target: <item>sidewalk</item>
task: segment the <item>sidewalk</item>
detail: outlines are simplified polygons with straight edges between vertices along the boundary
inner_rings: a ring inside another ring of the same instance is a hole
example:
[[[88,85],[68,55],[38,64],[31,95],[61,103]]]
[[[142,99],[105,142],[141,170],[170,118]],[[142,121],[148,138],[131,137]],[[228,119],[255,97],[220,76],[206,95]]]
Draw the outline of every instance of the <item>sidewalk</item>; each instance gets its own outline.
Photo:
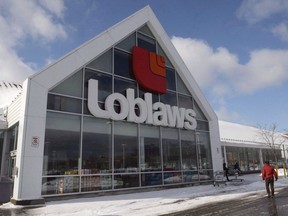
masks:
[[[178,212],[169,214],[164,214],[161,216],[189,216],[193,215],[218,216],[254,216],[258,215],[265,216],[288,216],[288,187],[285,188],[277,188],[275,192],[276,192],[275,198],[267,198],[266,192],[260,191],[252,193],[247,196],[240,199],[231,199],[230,201],[218,202],[212,203],[188,210]]]
[[[283,211],[287,214],[288,192],[287,193],[288,179],[281,176],[279,180],[275,182],[276,194],[275,200],[271,200],[266,197],[265,186],[260,174],[249,174],[238,177],[244,179],[244,182],[235,181],[227,182],[227,186],[222,185],[214,187],[212,183],[208,185],[202,185],[190,187],[168,189],[162,190],[155,190],[148,192],[144,192],[116,195],[98,196],[87,198],[82,198],[58,201],[46,202],[46,206],[32,209],[19,208],[9,203],[0,206],[0,216],[5,215],[30,215],[37,216],[39,215],[52,216],[56,215],[61,216],[102,216],[107,215],[128,216],[145,216],[168,215],[227,215],[254,215],[270,215],[268,206],[276,206],[277,214],[281,215]],[[252,213],[252,209],[256,207],[258,209],[256,212]],[[198,209],[201,213],[190,213]]]

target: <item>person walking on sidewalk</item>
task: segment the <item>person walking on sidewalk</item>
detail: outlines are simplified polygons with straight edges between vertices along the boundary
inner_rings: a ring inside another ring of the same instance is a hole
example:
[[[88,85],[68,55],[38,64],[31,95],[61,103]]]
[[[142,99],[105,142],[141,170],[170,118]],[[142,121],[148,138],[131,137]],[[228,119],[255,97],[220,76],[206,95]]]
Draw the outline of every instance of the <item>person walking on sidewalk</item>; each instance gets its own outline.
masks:
[[[226,167],[226,163],[223,163],[223,171],[225,178],[226,176],[227,181],[231,181],[230,180],[228,177],[228,173],[229,175],[228,171],[229,171],[228,167]]]
[[[274,168],[274,167],[269,164],[269,161],[265,161],[265,164],[262,169],[262,179],[265,180],[265,185],[268,197],[268,198],[273,197],[274,197],[274,176],[276,181],[278,180],[278,176]]]

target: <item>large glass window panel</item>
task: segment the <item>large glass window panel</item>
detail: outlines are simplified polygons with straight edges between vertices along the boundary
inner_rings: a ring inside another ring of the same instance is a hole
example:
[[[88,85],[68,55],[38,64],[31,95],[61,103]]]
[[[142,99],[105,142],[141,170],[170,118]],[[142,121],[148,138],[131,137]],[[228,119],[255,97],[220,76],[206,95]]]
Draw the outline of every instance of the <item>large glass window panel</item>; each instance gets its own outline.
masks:
[[[186,171],[184,172],[183,173],[183,182],[192,182],[199,181],[199,175],[198,171]]]
[[[141,186],[147,186],[162,185],[162,173],[146,173],[141,175]]]
[[[212,180],[213,176],[213,171],[211,170],[203,170],[199,172],[199,180],[202,181]]]
[[[114,92],[117,92],[123,94],[125,97],[126,95],[126,91],[129,87],[130,88],[134,89],[135,97],[137,97],[137,87],[135,82],[119,78],[114,78]]]
[[[247,148],[238,148],[239,153],[239,157],[242,165],[243,166],[245,171],[249,171],[249,166],[248,155]]]
[[[180,172],[168,172],[164,173],[164,184],[174,184],[181,183],[182,181],[182,176]]]
[[[112,176],[110,175],[90,175],[88,176],[83,176],[81,179],[81,191],[83,192],[92,191],[107,190],[111,190],[112,188]]]
[[[84,117],[83,122],[83,130],[82,153],[82,174],[110,173],[112,169],[112,153],[111,132],[111,128],[112,122],[108,120],[91,117]]]
[[[78,164],[80,156],[80,117],[72,115],[49,112],[47,112],[46,126],[45,135],[44,158],[43,167],[43,175],[65,175],[78,174]]]
[[[204,114],[194,99],[194,106],[193,107],[196,114],[196,119],[204,120],[208,121],[207,120]]]
[[[114,188],[117,189],[124,188],[139,187],[139,174],[117,174],[119,175],[114,175]]]
[[[209,123],[206,121],[202,121],[198,119],[197,118],[196,116],[197,125],[196,129],[199,130],[205,131],[209,131]]]
[[[138,31],[150,36],[150,37],[154,37],[151,31],[147,25],[145,25],[138,30]]]
[[[59,194],[72,193],[79,192],[79,177],[75,176],[67,176],[65,177],[46,177],[42,179],[42,195]]]
[[[167,85],[167,89],[171,90],[176,91],[176,81],[175,74],[175,70],[170,68],[166,68],[166,75]]]
[[[48,96],[47,109],[52,110],[62,111],[67,112],[78,113],[82,113],[82,100],[80,99],[73,98],[56,95],[50,94],[48,94]]]
[[[88,96],[88,82],[91,78],[92,79],[98,80],[98,100],[103,102],[104,100],[105,102],[106,97],[112,93],[112,76],[110,75],[95,71],[87,69],[85,71],[85,81],[84,85],[85,89],[84,90],[84,95],[86,99]]]
[[[4,131],[0,131],[0,166],[1,168],[2,158],[3,149],[4,137]]]
[[[124,77],[132,79],[134,79],[134,77],[132,73],[132,61],[131,54],[115,49],[114,50],[114,74]]]
[[[209,133],[203,132],[196,132],[196,142],[198,154],[198,165],[200,170],[205,169],[212,169],[212,162],[211,155],[210,142]]]
[[[197,160],[196,147],[195,132],[190,130],[180,130],[181,143],[182,157],[182,170],[197,170]]]
[[[189,91],[184,83],[178,74],[176,72],[177,86],[177,92],[189,95],[191,95]]]
[[[165,171],[176,170],[180,170],[181,165],[180,156],[180,145],[178,135],[178,129],[162,128],[162,142],[163,162],[163,168]]]
[[[121,172],[138,172],[139,157],[138,156],[138,145],[137,128],[137,124],[130,123],[118,121],[114,123],[114,170],[116,173]]]
[[[163,50],[157,42],[158,47],[157,45],[158,50],[158,54],[164,57],[165,59],[165,65],[170,67],[173,68],[173,66],[169,59],[168,58]]]
[[[142,171],[158,171],[162,170],[161,161],[161,147],[160,140],[159,127],[143,125],[141,125],[140,130],[140,166]]]
[[[178,101],[179,107],[189,109],[193,109],[193,100],[191,96],[189,96],[178,94]]]
[[[70,77],[59,84],[50,91],[51,92],[67,95],[71,96],[82,97],[83,74],[81,69],[80,71],[79,71]]]
[[[155,94],[155,93],[148,92],[148,93],[151,93],[152,95],[152,101],[153,103],[158,102],[159,102],[159,94]],[[143,100],[144,98],[144,94],[147,93],[147,92],[147,91],[143,89],[139,86],[139,98],[140,96]]]
[[[9,141],[9,152],[17,150],[17,144],[18,138],[17,140],[18,134],[18,124],[9,129],[8,133]]]
[[[104,71],[105,72],[112,73],[112,49],[109,50],[97,58],[87,65],[87,67],[92,68],[96,70]]]
[[[134,32],[133,34],[126,38],[115,46],[116,47],[124,50],[130,52],[132,52],[132,47],[136,45],[136,36]]]
[[[160,96],[160,101],[165,104],[168,104],[172,106],[177,106],[177,98],[176,93],[171,92],[167,92],[167,93]]]
[[[138,36],[137,40],[138,46],[143,48],[149,51],[151,51],[155,53],[156,53],[156,42],[155,40],[140,33],[138,33],[137,36]]]

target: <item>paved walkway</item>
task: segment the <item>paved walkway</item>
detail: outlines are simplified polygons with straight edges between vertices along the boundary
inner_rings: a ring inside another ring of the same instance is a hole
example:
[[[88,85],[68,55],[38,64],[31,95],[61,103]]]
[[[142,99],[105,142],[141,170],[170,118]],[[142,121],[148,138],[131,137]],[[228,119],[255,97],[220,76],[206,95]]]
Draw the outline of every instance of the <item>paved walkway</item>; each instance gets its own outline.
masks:
[[[277,188],[276,191],[275,198],[267,198],[266,192],[260,191],[249,195],[238,200],[234,200],[209,204],[193,209],[183,211],[171,214],[165,214],[165,216],[190,216],[194,215],[201,216],[288,216],[288,188]]]

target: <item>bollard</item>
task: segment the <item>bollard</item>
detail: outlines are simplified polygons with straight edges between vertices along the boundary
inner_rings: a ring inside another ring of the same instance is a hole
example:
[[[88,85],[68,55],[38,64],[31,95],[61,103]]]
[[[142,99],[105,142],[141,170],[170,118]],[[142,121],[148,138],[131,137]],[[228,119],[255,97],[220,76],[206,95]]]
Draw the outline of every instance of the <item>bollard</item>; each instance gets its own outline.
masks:
[[[283,164],[284,178],[288,177],[287,176],[286,170],[286,166],[287,165]]]

